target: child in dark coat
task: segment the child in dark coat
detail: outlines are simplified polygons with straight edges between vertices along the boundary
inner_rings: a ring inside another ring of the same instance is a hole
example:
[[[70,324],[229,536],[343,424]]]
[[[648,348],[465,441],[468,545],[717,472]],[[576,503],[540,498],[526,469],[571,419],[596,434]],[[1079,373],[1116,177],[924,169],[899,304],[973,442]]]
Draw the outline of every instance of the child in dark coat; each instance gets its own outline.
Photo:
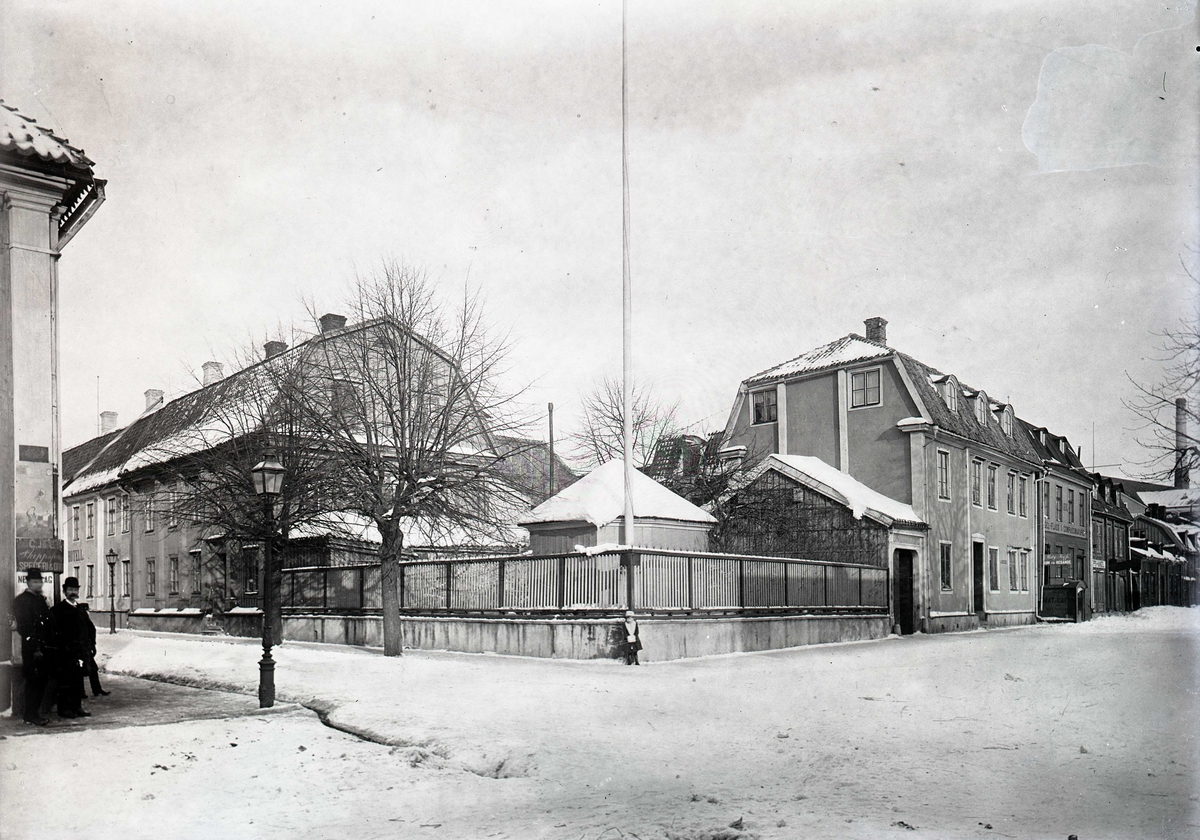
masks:
[[[624,637],[624,647],[625,665],[640,665],[638,658],[638,652],[642,649],[637,622],[633,610],[625,613],[622,629]]]

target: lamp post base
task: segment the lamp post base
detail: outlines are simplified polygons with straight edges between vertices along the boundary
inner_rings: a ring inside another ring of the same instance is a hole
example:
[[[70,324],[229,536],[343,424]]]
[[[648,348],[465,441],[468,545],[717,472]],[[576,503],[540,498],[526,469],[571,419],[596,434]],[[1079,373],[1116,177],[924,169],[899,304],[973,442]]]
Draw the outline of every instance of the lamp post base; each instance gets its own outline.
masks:
[[[275,664],[269,647],[264,646],[263,657],[259,663],[260,672],[259,697],[260,708],[268,708],[273,707],[275,700],[275,687],[274,676]]]

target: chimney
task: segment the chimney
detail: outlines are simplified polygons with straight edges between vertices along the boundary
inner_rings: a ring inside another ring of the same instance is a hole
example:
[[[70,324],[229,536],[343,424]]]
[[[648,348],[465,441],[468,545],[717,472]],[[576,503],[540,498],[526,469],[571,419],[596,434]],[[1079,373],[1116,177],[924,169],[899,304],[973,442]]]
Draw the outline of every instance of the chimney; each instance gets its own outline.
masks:
[[[1187,415],[1187,398],[1180,397],[1175,400],[1176,413],[1175,418],[1175,441],[1176,463],[1174,473],[1174,489],[1186,489],[1190,487],[1189,463],[1189,443]]]
[[[208,386],[220,381],[223,377],[223,365],[215,361],[208,361],[202,366],[203,372],[203,385]]]
[[[145,400],[145,410],[149,411],[161,406],[164,398],[164,391],[157,389],[148,389],[144,392]]]
[[[264,344],[264,358],[269,359],[286,351],[288,346],[285,342],[272,340],[274,341],[269,341]]]
[[[347,320],[345,316],[330,313],[324,315],[319,318],[320,332],[323,334],[339,329],[344,328]]]
[[[113,411],[105,411],[100,413],[101,435],[118,429],[118,413]]]
[[[880,344],[886,344],[886,326],[888,322],[883,317],[874,317],[866,320],[864,323],[866,330],[866,340]]]

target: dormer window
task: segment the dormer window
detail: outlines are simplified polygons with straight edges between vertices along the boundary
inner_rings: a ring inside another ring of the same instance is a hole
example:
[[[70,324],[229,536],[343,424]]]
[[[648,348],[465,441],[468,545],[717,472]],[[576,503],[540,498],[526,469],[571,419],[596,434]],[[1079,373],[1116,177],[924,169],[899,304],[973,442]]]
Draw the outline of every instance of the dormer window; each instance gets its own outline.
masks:
[[[976,418],[981,425],[987,426],[987,415],[989,402],[986,394],[981,390],[975,394],[975,412]]]
[[[851,373],[851,408],[858,408],[879,405],[881,401],[880,369],[876,368],[869,370]]]
[[[953,375],[943,375],[936,377],[931,377],[931,382],[939,393],[950,412],[957,413],[960,388],[959,384]]]
[[[1013,435],[1013,415],[1011,406],[1005,406],[998,411],[1000,425],[1005,435],[1011,438]]]

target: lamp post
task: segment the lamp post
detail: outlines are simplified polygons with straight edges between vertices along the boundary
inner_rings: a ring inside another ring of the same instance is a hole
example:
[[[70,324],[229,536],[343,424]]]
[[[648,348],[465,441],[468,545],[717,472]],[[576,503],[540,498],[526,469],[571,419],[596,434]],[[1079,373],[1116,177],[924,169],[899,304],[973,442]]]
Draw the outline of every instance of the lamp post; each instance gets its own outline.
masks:
[[[115,570],[118,557],[117,553],[111,547],[106,555],[106,560],[109,568],[110,596],[110,634],[115,634],[116,630],[115,611],[116,613],[115,594]]]
[[[275,663],[270,652],[273,644],[273,616],[280,606],[277,602],[280,593],[274,589],[273,546],[275,527],[274,506],[275,500],[281,492],[285,469],[273,452],[268,451],[260,462],[253,467],[251,471],[255,493],[263,502],[266,531],[264,542],[262,625],[263,656],[259,663],[260,673],[259,696],[260,708],[273,707],[275,699],[274,673]]]

